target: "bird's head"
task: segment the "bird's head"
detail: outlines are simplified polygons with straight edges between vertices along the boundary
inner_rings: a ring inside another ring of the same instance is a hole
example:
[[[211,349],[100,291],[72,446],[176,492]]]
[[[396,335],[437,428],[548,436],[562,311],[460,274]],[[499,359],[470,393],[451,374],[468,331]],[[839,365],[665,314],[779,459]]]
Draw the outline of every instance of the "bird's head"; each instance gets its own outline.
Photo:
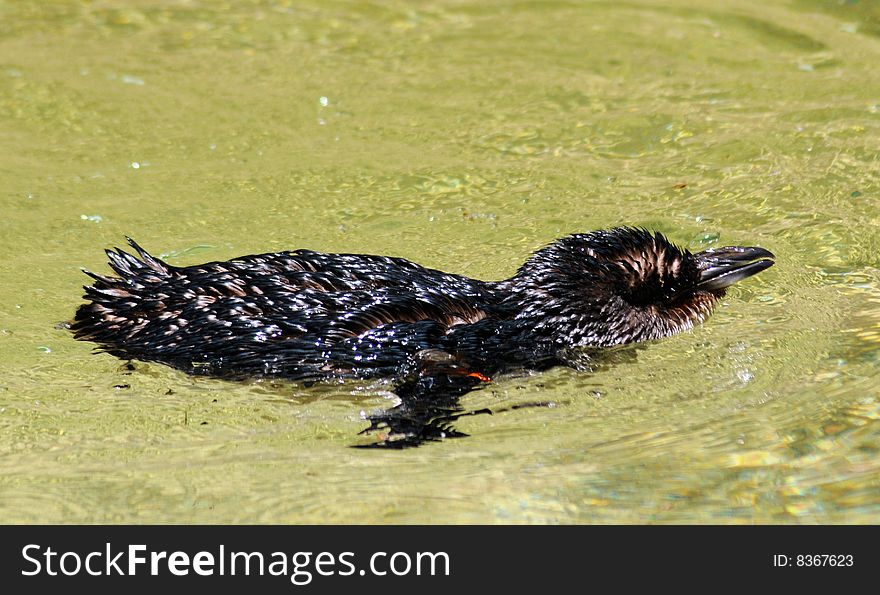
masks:
[[[695,254],[673,245],[663,235],[642,229],[624,227],[564,237],[532,255],[513,278],[502,283],[510,292],[517,319],[530,322],[535,331],[562,347],[596,346],[603,347],[660,338],[691,328],[708,317],[729,286],[772,266],[774,255],[760,247],[728,247],[706,250]]]

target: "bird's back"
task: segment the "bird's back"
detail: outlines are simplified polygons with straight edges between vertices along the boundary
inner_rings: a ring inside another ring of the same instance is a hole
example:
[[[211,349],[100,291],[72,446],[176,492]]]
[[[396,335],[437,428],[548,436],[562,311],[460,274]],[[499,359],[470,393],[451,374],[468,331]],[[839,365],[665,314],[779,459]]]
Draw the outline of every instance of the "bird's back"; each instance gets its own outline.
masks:
[[[450,329],[500,315],[498,297],[491,284],[423,267],[404,259],[366,255],[321,253],[304,250],[257,255],[187,267],[173,267],[154,257],[130,240],[138,256],[119,250],[106,252],[117,278],[93,274],[94,285],[85,287],[88,303],[79,308],[72,326],[76,338],[96,342],[105,350],[121,357],[166,363],[189,372],[222,375],[277,375],[293,378],[392,375],[421,349],[442,348]]]

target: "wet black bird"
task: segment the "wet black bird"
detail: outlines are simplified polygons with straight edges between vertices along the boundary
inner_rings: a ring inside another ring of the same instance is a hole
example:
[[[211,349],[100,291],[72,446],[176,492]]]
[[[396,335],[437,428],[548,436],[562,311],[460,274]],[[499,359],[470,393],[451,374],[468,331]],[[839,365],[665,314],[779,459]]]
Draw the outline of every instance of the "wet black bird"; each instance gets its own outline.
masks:
[[[96,281],[85,289],[88,302],[80,307],[71,326],[76,338],[97,343],[102,349],[123,358],[165,363],[190,373],[231,377],[274,376],[297,380],[344,378],[406,377],[415,373],[417,380],[405,389],[420,394],[457,377],[471,380],[451,390],[464,392],[472,383],[506,370],[540,368],[566,363],[572,350],[625,344],[670,336],[705,320],[727,287],[773,265],[771,252],[758,247],[724,247],[693,254],[644,229],[624,227],[567,236],[534,253],[511,278],[493,283],[428,269],[401,258],[351,254],[330,254],[303,250],[256,255],[186,267],[172,267],[128,240],[137,255],[119,249],[107,252],[115,277],[86,272]]]

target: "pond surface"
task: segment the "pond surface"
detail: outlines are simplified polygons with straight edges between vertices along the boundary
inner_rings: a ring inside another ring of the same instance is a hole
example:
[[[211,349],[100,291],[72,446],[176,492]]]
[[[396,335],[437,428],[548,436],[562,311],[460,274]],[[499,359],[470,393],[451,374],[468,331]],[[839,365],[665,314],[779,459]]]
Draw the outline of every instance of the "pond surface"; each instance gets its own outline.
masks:
[[[175,2],[19,2],[0,5],[0,520],[9,523],[606,523],[880,523],[880,225],[880,7],[871,1],[739,1],[713,3],[660,0],[625,2]],[[693,250],[728,244],[761,245],[777,253],[777,266],[735,287],[706,325],[674,338],[617,352],[591,373],[560,369],[528,377],[504,378],[462,400],[467,410],[492,409],[497,413],[462,418],[455,427],[471,436],[400,451],[361,450],[364,416],[393,404],[380,387],[359,384],[317,387],[193,378],[157,364],[136,363],[133,370],[56,326],[72,317],[87,279],[79,268],[108,272],[103,248],[123,244],[126,234],[176,266],[291,248],[398,255],[444,270],[492,280],[509,276],[530,252],[564,234],[621,224],[648,225]]]

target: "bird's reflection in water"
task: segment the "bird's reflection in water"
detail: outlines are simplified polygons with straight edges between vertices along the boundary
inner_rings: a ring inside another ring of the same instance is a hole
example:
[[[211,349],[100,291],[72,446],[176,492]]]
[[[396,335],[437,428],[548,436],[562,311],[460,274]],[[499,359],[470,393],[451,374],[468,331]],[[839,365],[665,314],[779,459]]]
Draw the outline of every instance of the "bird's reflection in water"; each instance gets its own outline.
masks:
[[[370,425],[358,434],[374,436],[377,440],[371,443],[352,445],[356,448],[380,448],[403,449],[451,438],[459,438],[469,436],[454,428],[454,422],[463,417],[506,412],[525,408],[553,406],[553,401],[534,401],[494,408],[466,409],[460,399],[468,393],[487,387],[491,380],[482,374],[470,371],[447,354],[440,352],[432,352],[422,357],[419,371],[404,379],[393,391],[400,401],[395,407],[366,416]],[[637,352],[643,345],[608,349],[573,350],[565,355],[566,363],[581,372],[596,373],[622,363],[635,361]],[[559,360],[547,360],[545,370]]]
[[[478,388],[484,382],[476,378],[444,375],[436,375],[418,378],[401,385],[395,391],[401,402],[390,409],[378,412],[368,416],[369,426],[360,434],[375,434],[380,440],[373,443],[355,446],[362,448],[407,448],[446,438],[456,438],[468,436],[453,427],[453,423],[462,416],[491,413],[489,409],[466,411],[460,402],[460,396]]]

